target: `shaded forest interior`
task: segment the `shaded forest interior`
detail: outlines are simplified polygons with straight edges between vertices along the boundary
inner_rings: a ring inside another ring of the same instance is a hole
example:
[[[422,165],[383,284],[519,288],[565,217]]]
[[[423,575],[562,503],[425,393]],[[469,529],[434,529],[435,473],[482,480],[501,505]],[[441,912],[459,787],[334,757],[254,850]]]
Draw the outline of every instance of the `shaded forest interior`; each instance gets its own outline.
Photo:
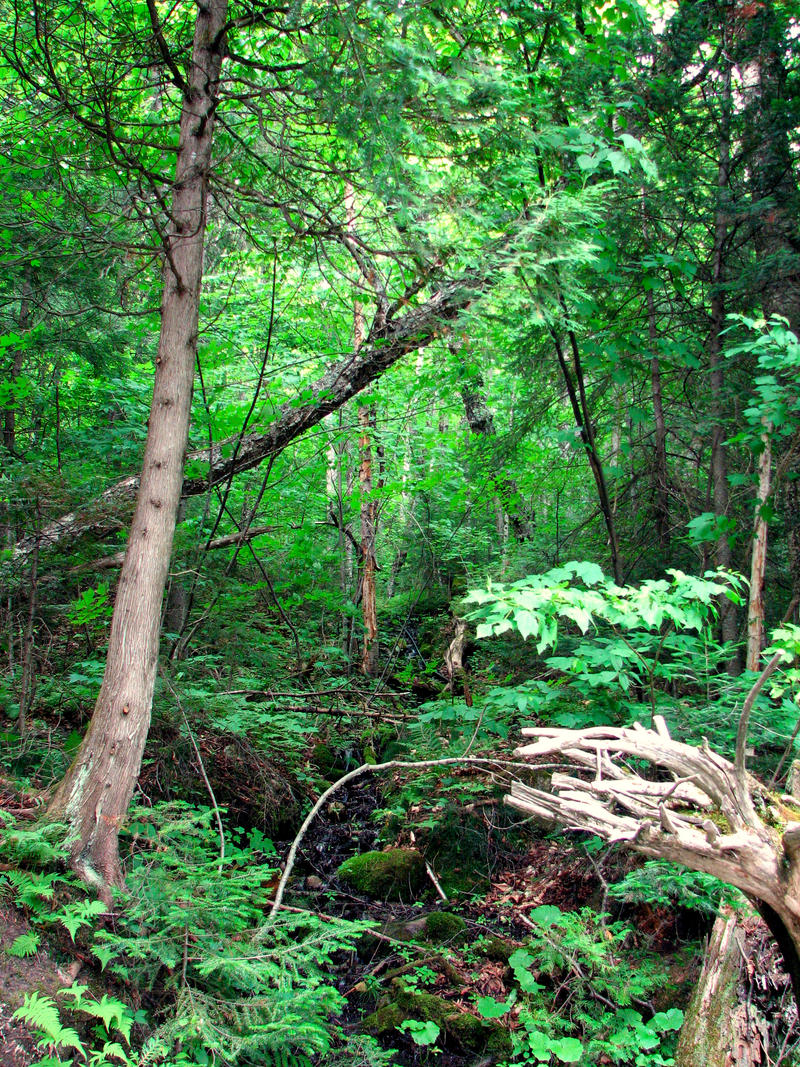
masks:
[[[0,569],[0,1066],[171,1067],[515,1067],[526,1063],[700,1067],[800,1065],[800,197],[798,190],[800,23],[791,3],[680,0],[670,4],[458,0],[313,0],[274,6],[255,0],[9,0],[0,7]]]

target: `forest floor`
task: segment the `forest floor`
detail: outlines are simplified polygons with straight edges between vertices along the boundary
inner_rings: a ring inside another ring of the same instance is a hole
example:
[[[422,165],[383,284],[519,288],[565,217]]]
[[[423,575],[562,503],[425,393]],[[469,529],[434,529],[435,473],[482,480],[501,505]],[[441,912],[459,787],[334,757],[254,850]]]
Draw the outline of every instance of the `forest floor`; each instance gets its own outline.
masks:
[[[380,1019],[380,1010],[399,990],[411,1015],[415,1006],[403,998],[413,994],[417,1003],[445,1004],[453,1019],[439,1040],[438,1067],[476,1067],[497,1062],[499,1057],[484,1050],[476,1036],[475,997],[492,997],[502,1002],[515,988],[507,960],[514,951],[524,947],[534,925],[527,916],[535,908],[550,904],[565,911],[604,906],[609,859],[587,862],[587,854],[557,840],[535,839],[522,848],[511,848],[492,822],[492,807],[484,817],[487,837],[497,836],[491,861],[491,878],[476,878],[475,891],[442,901],[432,881],[401,900],[377,900],[355,892],[338,877],[339,866],[351,856],[381,847],[375,811],[384,802],[379,783],[370,778],[345,786],[312,825],[304,842],[285,904],[320,915],[374,922],[379,937],[365,936],[356,952],[339,954],[331,977],[349,1004],[340,1021],[346,1033],[359,1031],[368,1015],[382,1042],[397,1050],[394,1062],[401,1067],[420,1067],[431,1062],[430,1052],[394,1027],[388,1032],[374,1021]],[[86,957],[63,939],[43,940],[36,954],[16,959],[6,951],[14,939],[32,928],[22,911],[4,902],[0,916],[0,1067],[28,1067],[41,1056],[28,1030],[11,1017],[25,992],[37,989],[49,995],[74,981],[77,973],[98,992],[121,993],[108,974],[95,973]],[[682,936],[673,913],[639,908],[637,922],[641,938],[669,958],[670,994],[662,1007],[685,999],[698,971],[698,955],[681,952]],[[432,913],[457,916],[459,928],[449,937],[432,942],[424,937],[425,922]],[[613,860],[615,878],[630,861],[618,854]],[[463,1038],[457,1019],[469,1024]]]

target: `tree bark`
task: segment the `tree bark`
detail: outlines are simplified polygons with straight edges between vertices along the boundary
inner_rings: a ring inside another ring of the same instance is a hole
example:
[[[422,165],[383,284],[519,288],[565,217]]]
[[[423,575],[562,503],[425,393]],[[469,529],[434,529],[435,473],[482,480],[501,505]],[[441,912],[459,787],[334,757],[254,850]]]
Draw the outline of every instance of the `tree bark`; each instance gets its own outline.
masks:
[[[704,958],[702,971],[686,1012],[675,1056],[675,1067],[755,1067],[766,1064],[766,1023],[754,1007],[741,1002],[739,988],[743,959],[742,944],[745,934],[737,914],[721,914],[716,919]]]
[[[725,57],[719,126],[719,159],[717,175],[717,202],[715,206],[710,299],[711,307],[710,326],[707,347],[710,371],[711,433],[711,474],[714,516],[719,520],[728,517],[730,500],[723,414],[724,404],[724,375],[721,352],[725,313],[725,252],[728,235],[728,219],[727,202],[729,194],[730,166],[731,61]],[[718,600],[718,607],[722,640],[732,644],[738,637],[736,606],[727,597],[721,596]],[[715,549],[716,567],[728,570],[732,569],[732,553],[728,533],[723,531],[717,539]],[[737,659],[729,665],[733,673],[738,673],[740,666]],[[727,41],[727,31],[723,28],[723,46]]]
[[[162,280],[161,325],[147,439],[134,514],[113,612],[107,660],[102,685],[86,736],[73,763],[52,799],[48,814],[66,823],[70,863],[84,880],[95,885],[109,898],[111,887],[123,885],[117,834],[127,811],[139,772],[149,726],[157,662],[162,604],[181,492],[196,357],[208,182],[219,77],[224,53],[227,0],[207,0],[197,12],[190,68],[182,108],[170,222],[166,237]]]
[[[770,432],[768,427],[762,437],[762,450],[758,462],[759,477],[752,546],[749,602],[748,611],[748,634],[746,660],[747,669],[753,671],[759,670],[761,652],[765,643],[765,577],[767,556],[768,525],[764,512],[770,495],[772,458]]]

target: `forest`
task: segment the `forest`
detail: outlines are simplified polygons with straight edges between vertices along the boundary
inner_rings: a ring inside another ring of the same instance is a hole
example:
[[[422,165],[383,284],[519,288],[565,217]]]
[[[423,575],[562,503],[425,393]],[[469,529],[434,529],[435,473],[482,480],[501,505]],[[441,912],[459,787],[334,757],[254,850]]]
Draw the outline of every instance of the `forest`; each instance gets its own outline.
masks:
[[[5,1067],[547,1067],[799,1067],[800,1036],[800,16],[784,0],[29,0],[0,0],[0,1066]]]

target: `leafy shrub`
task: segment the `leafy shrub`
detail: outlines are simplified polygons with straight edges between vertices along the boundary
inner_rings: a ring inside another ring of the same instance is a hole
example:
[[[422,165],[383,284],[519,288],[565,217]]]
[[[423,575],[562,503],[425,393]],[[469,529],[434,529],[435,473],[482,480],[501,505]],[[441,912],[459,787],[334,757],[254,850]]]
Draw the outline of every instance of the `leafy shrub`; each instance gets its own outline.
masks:
[[[501,1019],[517,1004],[520,1027],[512,1033],[515,1054],[507,1063],[580,1063],[587,1066],[602,1062],[657,1067],[673,1063],[669,1052],[670,1038],[680,1027],[683,1016],[676,1008],[664,1013],[646,1012],[647,997],[665,981],[654,964],[644,959],[631,959],[630,928],[622,923],[609,923],[588,908],[579,913],[568,913],[547,904],[528,913],[534,929],[525,948],[515,951],[508,960],[518,986],[503,1003],[491,997],[479,998],[475,1007],[484,1018]],[[627,965],[620,966],[624,949]]]

